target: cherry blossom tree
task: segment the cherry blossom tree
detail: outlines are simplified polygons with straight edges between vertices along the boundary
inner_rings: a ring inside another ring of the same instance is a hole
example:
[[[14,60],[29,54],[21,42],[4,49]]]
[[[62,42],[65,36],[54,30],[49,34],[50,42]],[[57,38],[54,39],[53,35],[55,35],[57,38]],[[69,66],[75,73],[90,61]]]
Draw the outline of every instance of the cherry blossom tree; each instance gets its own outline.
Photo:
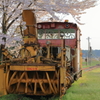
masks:
[[[22,11],[22,10],[26,8],[30,8],[32,4],[32,1],[26,2],[28,3],[22,2],[25,0],[16,1],[18,0],[14,1],[16,0],[1,0],[0,3],[0,30],[1,28],[0,33],[1,31],[0,37],[5,37],[7,42],[8,43],[12,41],[14,39],[20,40],[20,36],[18,36],[20,34],[16,34],[15,31],[17,29],[18,25],[22,24],[21,23],[22,17],[21,19]],[[4,40],[3,42],[1,38],[0,41],[1,43],[4,42]],[[16,38],[13,37],[15,37],[16,35]]]
[[[45,15],[46,13],[46,15],[50,16],[46,19],[48,20],[48,18],[53,17],[54,18],[58,20],[59,22],[59,19],[57,15],[58,14],[65,14],[67,17],[67,15],[71,15],[75,20],[77,23],[81,24],[80,19],[82,14],[84,14],[86,9],[88,9],[92,7],[95,7],[97,5],[97,1],[99,0],[36,0],[35,4],[37,8],[36,10],[35,8],[35,13],[39,14],[37,15],[39,16],[42,18],[37,19],[39,20],[40,19],[44,20],[42,19],[45,18],[44,19],[47,17],[44,17]],[[43,16],[43,13],[45,10],[45,13]],[[43,17],[42,16],[40,16],[41,13]]]
[[[25,22],[22,22],[22,11],[25,9],[33,9],[33,11],[36,15],[37,21],[46,21],[52,17],[53,18],[59,21],[58,13],[59,14],[66,14],[66,16],[70,14],[71,15],[72,15],[76,22],[79,23],[80,23],[80,15],[84,13],[85,10],[91,8],[91,7],[95,7],[97,3],[97,0],[0,0],[0,43],[3,44],[10,44],[11,47],[11,43],[14,44],[14,40],[17,41],[21,41],[22,39],[20,32],[16,31],[17,30],[19,25],[25,26]],[[23,27],[23,31],[25,28],[27,27]]]
[[[29,9],[33,7],[33,4],[34,2],[30,0],[26,2],[25,0],[19,0],[21,1],[13,0],[0,0],[0,44],[6,45],[5,46],[6,48],[10,48],[11,46],[11,48],[16,47],[14,48],[18,47],[16,48],[20,47],[20,43],[22,39],[22,35],[18,33],[20,32],[19,31],[15,31],[17,30],[19,25],[25,24],[26,23],[22,22],[22,12],[23,10],[28,8]],[[22,28],[25,29],[25,27]]]

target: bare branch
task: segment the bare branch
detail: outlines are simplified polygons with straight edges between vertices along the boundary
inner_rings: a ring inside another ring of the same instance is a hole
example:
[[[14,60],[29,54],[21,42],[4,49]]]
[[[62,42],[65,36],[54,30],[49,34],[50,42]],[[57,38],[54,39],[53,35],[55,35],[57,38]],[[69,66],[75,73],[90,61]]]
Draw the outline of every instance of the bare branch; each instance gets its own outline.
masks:
[[[15,12],[17,8],[21,5],[21,1],[12,12],[13,13]],[[14,14],[11,15],[9,16],[5,23],[6,24],[12,16]]]
[[[13,23],[23,14],[21,12],[15,19],[11,21],[9,25],[7,27],[7,31]],[[30,5],[28,6],[29,8],[32,4],[31,2]]]

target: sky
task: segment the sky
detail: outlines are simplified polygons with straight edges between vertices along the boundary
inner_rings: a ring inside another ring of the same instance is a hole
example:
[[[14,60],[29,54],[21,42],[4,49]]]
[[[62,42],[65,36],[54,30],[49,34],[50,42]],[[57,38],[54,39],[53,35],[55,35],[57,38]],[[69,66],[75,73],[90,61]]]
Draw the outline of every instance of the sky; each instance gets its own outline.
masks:
[[[90,44],[93,50],[97,49],[100,50],[100,12],[99,11],[100,7],[100,3],[99,5],[93,8],[91,8],[88,10],[87,10],[86,14],[84,14],[81,18],[81,22],[86,23],[84,25],[80,25],[81,33],[82,33],[81,40],[81,48],[85,50],[88,49],[88,39],[86,38],[90,37]]]
[[[81,37],[81,46],[82,50],[88,50],[88,39],[86,38],[90,37],[90,46],[91,46],[93,50],[100,50],[100,10],[99,12],[100,8],[100,2],[98,5],[94,7],[87,10],[86,9],[86,13],[81,16],[81,23],[86,23],[83,25],[78,25],[81,31],[82,36]],[[69,17],[68,18],[69,22],[75,22],[73,18]]]

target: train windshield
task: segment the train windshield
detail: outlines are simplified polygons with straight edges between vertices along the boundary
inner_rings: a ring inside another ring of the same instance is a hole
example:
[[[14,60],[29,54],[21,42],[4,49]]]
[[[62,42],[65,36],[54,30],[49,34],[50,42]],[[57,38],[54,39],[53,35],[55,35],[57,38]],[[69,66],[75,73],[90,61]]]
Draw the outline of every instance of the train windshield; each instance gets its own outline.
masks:
[[[63,39],[75,39],[76,37],[76,30],[74,29],[38,29],[38,39],[61,39],[61,36],[63,36]]]

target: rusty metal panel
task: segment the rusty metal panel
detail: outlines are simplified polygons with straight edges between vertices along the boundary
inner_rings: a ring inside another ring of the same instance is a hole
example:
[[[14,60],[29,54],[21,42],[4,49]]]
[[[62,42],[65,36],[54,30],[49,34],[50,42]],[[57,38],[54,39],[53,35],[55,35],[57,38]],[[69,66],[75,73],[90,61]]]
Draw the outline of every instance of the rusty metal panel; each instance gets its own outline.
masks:
[[[38,40],[41,46],[46,46],[46,42],[49,41],[50,41],[52,47],[53,46],[61,47],[61,41],[63,40],[59,39],[40,39]],[[65,45],[69,46],[73,48],[76,46],[76,39],[68,39],[66,40],[65,41]],[[55,41],[56,41],[56,42],[55,43]]]
[[[18,66],[10,66],[10,70],[23,71],[55,71],[55,66],[20,66],[16,65]]]
[[[43,22],[41,23],[37,23],[37,26],[43,25],[41,26],[43,27],[36,27],[39,29],[51,29],[49,28],[53,29],[55,28],[56,29],[70,29],[68,28],[78,29],[77,25],[75,23],[63,22]]]
[[[23,70],[24,71],[25,70],[24,66],[19,66],[15,65],[17,66],[10,66],[10,70],[17,70],[22,71]]]
[[[33,70],[42,71],[55,71],[55,66],[25,66],[25,70],[28,71],[33,71],[31,70],[35,71]]]
[[[6,94],[5,83],[5,77],[4,68],[0,68],[0,96],[6,95],[7,93]]]
[[[36,24],[36,18],[34,13],[32,11],[34,10],[24,10],[22,14],[23,18],[23,19],[26,23],[28,29],[29,27],[29,32],[32,34],[36,35],[37,30],[36,32],[36,26],[35,28]],[[28,32],[28,30],[27,28],[24,32],[24,35],[30,34]]]
[[[60,84],[65,84],[66,82],[66,78],[65,80],[66,74],[66,68],[64,67],[60,67]]]

